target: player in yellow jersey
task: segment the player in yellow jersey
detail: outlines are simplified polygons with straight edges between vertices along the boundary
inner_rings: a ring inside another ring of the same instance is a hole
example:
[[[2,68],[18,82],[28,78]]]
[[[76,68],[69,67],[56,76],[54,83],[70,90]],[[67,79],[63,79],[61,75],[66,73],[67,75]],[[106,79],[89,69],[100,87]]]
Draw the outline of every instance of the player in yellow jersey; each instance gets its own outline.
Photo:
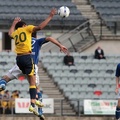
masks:
[[[37,26],[31,25],[26,25],[26,23],[22,21],[21,20],[19,17],[15,18],[9,31],[9,36],[15,40],[15,51],[17,55],[16,60],[16,62],[18,66],[23,73],[27,75],[30,86],[29,90],[30,94],[31,104],[29,108],[29,111],[33,112],[35,115],[39,115],[39,114],[36,108],[35,109],[35,105],[40,106],[38,107],[43,107],[43,104],[39,101],[36,100],[36,82],[34,72],[34,67],[33,60],[31,54],[32,53],[31,42],[32,38],[31,40],[32,33],[42,29],[46,26],[56,13],[56,9],[52,9],[47,19],[41,23],[41,24]]]

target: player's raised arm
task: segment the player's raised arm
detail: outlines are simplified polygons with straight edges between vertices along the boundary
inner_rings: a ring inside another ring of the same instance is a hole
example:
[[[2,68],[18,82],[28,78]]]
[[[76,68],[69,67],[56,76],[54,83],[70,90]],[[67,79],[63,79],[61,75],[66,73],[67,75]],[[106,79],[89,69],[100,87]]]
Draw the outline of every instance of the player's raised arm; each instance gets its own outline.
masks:
[[[58,46],[60,49],[60,51],[66,53],[64,54],[68,54],[69,53],[67,48],[60,43],[55,39],[52,37],[47,37],[46,40],[51,42]]]
[[[11,38],[11,35],[14,31],[15,30],[15,26],[20,20],[21,22],[21,18],[20,17],[16,17],[13,22],[9,30],[8,34]]]
[[[48,17],[40,24],[39,25],[34,27],[33,32],[35,32],[44,28],[50,21],[56,13],[57,10],[54,8],[53,8],[50,13]]]

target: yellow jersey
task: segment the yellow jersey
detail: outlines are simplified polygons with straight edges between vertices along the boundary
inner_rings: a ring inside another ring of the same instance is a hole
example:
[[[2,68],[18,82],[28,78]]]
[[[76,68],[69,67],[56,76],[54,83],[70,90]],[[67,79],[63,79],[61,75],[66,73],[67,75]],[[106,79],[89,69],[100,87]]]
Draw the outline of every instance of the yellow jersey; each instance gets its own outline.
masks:
[[[31,45],[32,47],[31,43],[32,37],[31,39],[32,34],[31,36],[34,27],[36,26],[30,25],[27,26],[19,28],[13,32],[11,36],[12,36],[12,37],[15,41],[15,52],[18,54],[32,52],[32,50]]]

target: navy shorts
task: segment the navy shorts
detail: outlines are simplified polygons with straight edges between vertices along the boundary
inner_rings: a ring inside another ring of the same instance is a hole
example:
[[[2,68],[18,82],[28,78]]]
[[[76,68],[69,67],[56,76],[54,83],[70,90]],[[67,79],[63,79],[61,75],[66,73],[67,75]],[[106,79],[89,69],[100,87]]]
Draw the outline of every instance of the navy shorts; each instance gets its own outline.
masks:
[[[31,54],[27,54],[29,55],[21,55],[16,57],[16,61],[19,68],[23,73],[23,74],[30,75],[34,75],[35,71],[34,73],[34,67],[33,60]]]

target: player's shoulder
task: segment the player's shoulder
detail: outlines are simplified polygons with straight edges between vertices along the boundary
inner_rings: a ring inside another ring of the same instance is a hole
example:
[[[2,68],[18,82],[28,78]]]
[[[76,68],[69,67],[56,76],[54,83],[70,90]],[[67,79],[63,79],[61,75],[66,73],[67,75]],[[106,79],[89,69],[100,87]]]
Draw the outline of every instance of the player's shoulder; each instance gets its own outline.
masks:
[[[36,38],[32,37],[32,40],[41,41],[43,41],[47,39],[45,38]]]
[[[117,65],[120,69],[120,63],[119,63]]]
[[[36,27],[33,25],[28,25],[25,27]]]
[[[37,38],[33,37],[32,36],[32,40],[37,40]]]
[[[46,40],[46,38],[38,38],[38,40],[42,40],[40,41]]]
[[[24,27],[24,29],[29,30],[33,29],[35,26],[33,25],[28,25]]]

